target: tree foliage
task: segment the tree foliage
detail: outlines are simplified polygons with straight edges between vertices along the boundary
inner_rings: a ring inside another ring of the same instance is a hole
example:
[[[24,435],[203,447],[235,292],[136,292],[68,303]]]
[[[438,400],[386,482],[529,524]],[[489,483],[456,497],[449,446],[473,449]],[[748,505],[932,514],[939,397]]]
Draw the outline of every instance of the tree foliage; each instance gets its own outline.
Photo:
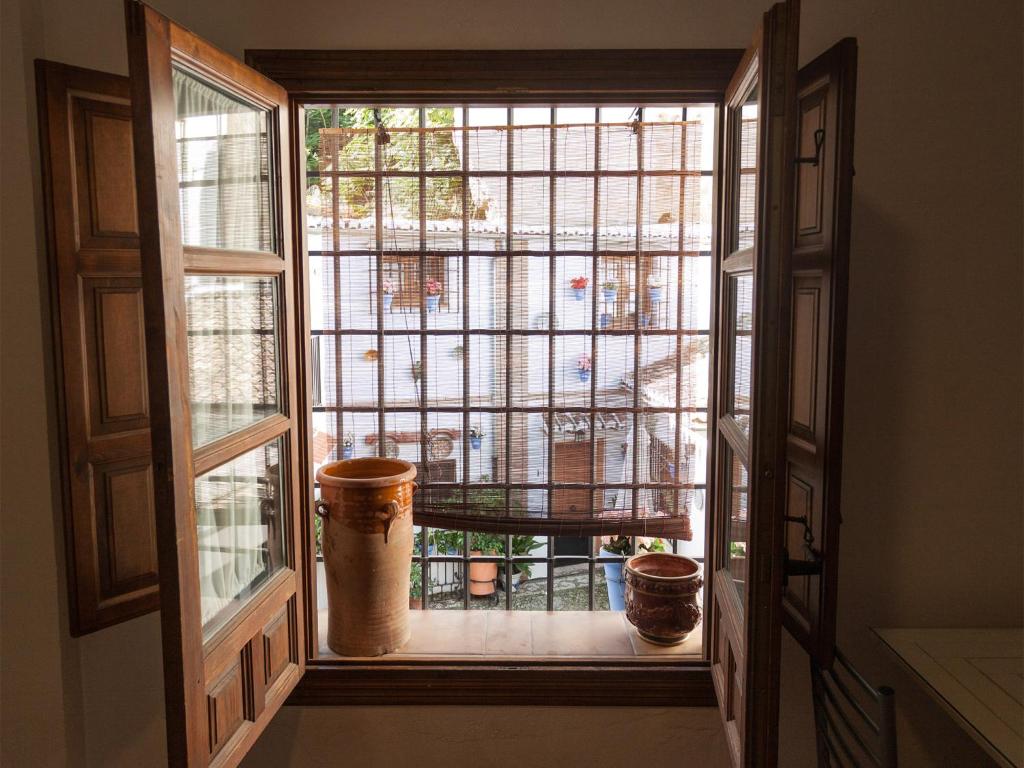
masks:
[[[374,108],[350,108],[316,107],[305,110],[305,143],[307,172],[314,174],[336,162],[338,169],[374,171],[376,144],[376,121]],[[387,171],[417,171],[420,167],[420,133],[392,130],[389,142],[381,145],[382,167],[385,177],[382,199],[386,216],[418,220],[420,213],[419,179],[413,177],[388,177]],[[427,180],[425,200],[431,219],[461,218],[462,209],[463,180],[457,177],[432,177]],[[351,176],[338,179],[339,202],[345,207],[347,216],[361,218],[372,215],[376,196],[373,176]],[[462,162],[452,132],[437,131],[423,134],[423,167],[432,171],[459,170]],[[419,110],[410,108],[380,108],[380,122],[386,128],[419,128]],[[347,135],[335,158],[325,158],[324,134],[334,128],[362,129]],[[425,109],[426,124],[431,127],[454,126],[454,108],[435,108]],[[332,191],[330,180],[321,178],[317,183],[324,198],[329,199]]]

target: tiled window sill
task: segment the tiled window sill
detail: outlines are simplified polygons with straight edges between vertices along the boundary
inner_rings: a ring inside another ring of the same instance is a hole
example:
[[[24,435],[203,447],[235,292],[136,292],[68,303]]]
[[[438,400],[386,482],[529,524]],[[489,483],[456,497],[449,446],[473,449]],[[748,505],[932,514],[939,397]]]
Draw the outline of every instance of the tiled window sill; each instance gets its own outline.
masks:
[[[640,637],[622,612],[599,611],[521,612],[497,610],[491,611],[462,611],[428,610],[410,612],[411,640],[397,652],[365,661],[419,661],[465,659],[525,661],[573,660],[618,661],[628,660],[658,661],[699,661],[702,657],[702,626],[698,626],[682,644],[668,647],[649,643]],[[320,659],[358,660],[352,657],[340,657],[328,648],[326,642],[327,612],[321,609],[318,619]]]

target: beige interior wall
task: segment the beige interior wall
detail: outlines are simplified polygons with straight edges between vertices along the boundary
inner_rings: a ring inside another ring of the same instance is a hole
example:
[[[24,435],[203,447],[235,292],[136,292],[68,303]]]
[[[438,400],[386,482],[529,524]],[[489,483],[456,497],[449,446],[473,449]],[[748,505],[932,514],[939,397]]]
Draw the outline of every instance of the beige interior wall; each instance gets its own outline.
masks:
[[[1022,624],[1022,588],[1022,19],[1018,0],[961,3],[924,1],[805,0],[802,17],[803,62],[843,35],[858,36],[861,45],[847,388],[840,640],[860,667],[898,689],[904,765],[984,765],[984,757],[884,654],[868,626],[969,626]],[[32,60],[39,56],[108,71],[127,72],[120,0],[4,0],[2,23],[2,430],[2,764],[7,765],[158,766],[163,754],[159,624],[154,615],[78,640],[68,637],[54,474],[56,443]],[[489,47],[732,47],[745,45],[765,0],[672,3],[661,0],[522,0],[513,6],[472,0],[423,0],[417,3],[311,3],[163,1],[154,5],[237,55],[246,47],[458,48]],[[721,736],[712,711],[417,708],[284,711],[246,763],[251,766],[302,764],[405,765],[415,756],[455,765],[486,754],[485,763],[552,765],[621,765],[634,753],[651,765],[685,765],[692,756],[720,763]],[[782,734],[784,764],[807,765],[811,762],[805,663],[796,646],[785,643]]]

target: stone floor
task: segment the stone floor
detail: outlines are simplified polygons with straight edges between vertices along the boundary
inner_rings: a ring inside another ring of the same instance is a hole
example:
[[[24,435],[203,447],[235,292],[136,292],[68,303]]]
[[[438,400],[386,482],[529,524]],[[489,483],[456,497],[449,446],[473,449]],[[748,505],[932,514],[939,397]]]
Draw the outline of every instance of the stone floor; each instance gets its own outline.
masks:
[[[553,605],[555,611],[588,610],[588,588],[589,566],[585,564],[560,567],[555,571]],[[519,584],[512,596],[512,609],[519,611],[547,611],[547,578],[535,578]],[[492,610],[505,608],[505,593],[499,583],[493,595],[484,597],[470,596],[470,610]],[[430,608],[442,610],[446,609],[459,610],[463,608],[463,592],[459,590],[441,595],[431,595]],[[608,610],[609,606],[603,568],[600,564],[595,567],[594,600],[594,610]]]

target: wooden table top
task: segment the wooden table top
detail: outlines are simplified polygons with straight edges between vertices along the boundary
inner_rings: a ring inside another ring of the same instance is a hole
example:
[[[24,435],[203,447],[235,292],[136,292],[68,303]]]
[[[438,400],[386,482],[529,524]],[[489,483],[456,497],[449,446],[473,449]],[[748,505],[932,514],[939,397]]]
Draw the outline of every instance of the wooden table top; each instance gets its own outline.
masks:
[[[1024,767],[1024,628],[998,629],[941,629],[875,628],[875,632],[924,685],[927,690],[999,764],[1018,768]]]

